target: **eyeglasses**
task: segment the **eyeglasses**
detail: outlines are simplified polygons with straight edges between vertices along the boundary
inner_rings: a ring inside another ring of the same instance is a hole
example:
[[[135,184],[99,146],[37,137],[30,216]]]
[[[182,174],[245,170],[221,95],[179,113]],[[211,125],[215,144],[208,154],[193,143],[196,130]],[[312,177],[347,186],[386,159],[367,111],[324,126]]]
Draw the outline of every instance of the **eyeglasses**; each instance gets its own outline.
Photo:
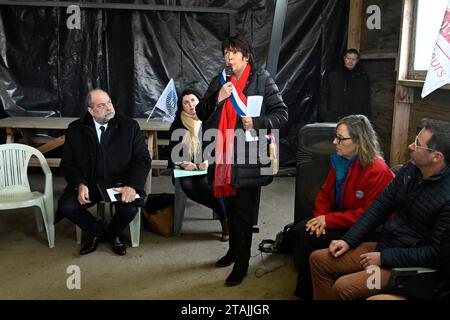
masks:
[[[340,141],[350,140],[353,138],[349,137],[345,137],[335,136],[333,141],[336,140],[338,145],[339,144],[342,142]]]
[[[434,152],[437,152],[437,150],[426,147],[421,146],[419,143],[419,140],[417,135],[414,142],[414,148],[419,148],[427,150]]]
[[[107,105],[111,105],[112,103],[111,99],[110,101],[109,99],[108,101],[104,103],[100,103],[95,106],[95,108],[97,108],[99,110],[103,110]]]

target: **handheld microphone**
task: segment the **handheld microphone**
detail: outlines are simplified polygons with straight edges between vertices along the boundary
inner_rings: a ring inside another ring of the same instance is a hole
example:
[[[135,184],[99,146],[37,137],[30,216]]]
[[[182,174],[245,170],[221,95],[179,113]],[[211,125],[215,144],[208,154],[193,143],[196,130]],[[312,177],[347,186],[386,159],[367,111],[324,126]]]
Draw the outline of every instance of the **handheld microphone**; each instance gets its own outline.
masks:
[[[226,66],[225,71],[226,78],[226,82],[230,82],[231,78],[231,76],[233,73],[233,68],[230,66]]]

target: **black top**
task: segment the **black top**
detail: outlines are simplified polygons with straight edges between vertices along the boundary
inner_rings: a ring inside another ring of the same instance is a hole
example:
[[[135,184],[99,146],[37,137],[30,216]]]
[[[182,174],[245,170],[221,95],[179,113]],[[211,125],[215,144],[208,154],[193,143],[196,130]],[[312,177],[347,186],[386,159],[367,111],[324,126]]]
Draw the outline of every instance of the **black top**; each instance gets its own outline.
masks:
[[[363,237],[378,226],[384,223],[380,239],[375,250],[381,252],[381,263],[383,267],[430,267],[434,268],[438,265],[440,240],[444,231],[450,227],[450,166],[448,166],[440,173],[423,180],[419,169],[409,161],[402,168],[394,179],[357,221],[343,238],[351,247],[355,247],[362,241]],[[393,217],[389,216],[394,213]]]

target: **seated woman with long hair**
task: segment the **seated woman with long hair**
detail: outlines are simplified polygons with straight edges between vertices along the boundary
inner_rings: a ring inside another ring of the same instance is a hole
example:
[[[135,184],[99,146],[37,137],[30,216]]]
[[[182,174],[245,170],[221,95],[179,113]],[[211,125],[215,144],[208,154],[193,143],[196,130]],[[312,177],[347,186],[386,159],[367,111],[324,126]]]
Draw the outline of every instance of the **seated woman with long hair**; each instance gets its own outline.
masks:
[[[352,115],[342,118],[338,123],[336,129],[336,135],[333,141],[337,152],[331,156],[331,166],[326,180],[316,198],[314,207],[313,218],[308,218],[296,224],[293,229],[294,264],[298,272],[297,284],[295,295],[303,299],[312,299],[312,288],[309,264],[309,256],[314,250],[327,248],[332,240],[341,238],[381,192],[391,181],[394,175],[383,159],[379,146],[377,135],[367,117],[360,115]]]
[[[170,128],[169,134],[171,138],[173,132],[178,129],[184,130],[181,140],[171,140],[169,146],[170,157],[169,166],[174,167],[172,152],[175,146],[180,143],[184,144],[188,154],[176,155],[184,160],[178,164],[183,170],[206,170],[208,166],[208,160],[199,163],[201,152],[201,144],[199,138],[202,122],[196,117],[196,107],[199,102],[200,95],[196,91],[189,89],[185,89],[181,95],[181,97],[178,101],[178,108],[175,119]],[[222,229],[221,241],[228,241],[229,235],[228,224],[223,200],[214,197],[212,188],[208,183],[208,178],[206,174],[180,178],[180,182],[183,190],[187,197],[196,202],[212,209],[218,214]]]

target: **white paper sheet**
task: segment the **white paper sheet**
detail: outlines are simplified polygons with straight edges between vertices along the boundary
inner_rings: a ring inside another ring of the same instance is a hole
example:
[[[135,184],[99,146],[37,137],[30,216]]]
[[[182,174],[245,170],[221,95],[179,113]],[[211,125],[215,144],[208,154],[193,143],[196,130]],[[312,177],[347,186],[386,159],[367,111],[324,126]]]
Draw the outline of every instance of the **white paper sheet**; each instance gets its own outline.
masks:
[[[259,117],[261,112],[262,104],[263,100],[263,96],[248,96],[247,99],[247,109],[246,116],[253,117]],[[254,141],[258,141],[258,137],[252,135],[250,130],[246,130],[246,141],[249,142]]]
[[[110,189],[107,189],[107,192],[111,202],[116,202],[118,201],[115,195],[117,194],[121,194],[121,192],[116,191],[112,188],[108,188]],[[139,194],[136,194],[135,199],[136,199],[140,198]]]

